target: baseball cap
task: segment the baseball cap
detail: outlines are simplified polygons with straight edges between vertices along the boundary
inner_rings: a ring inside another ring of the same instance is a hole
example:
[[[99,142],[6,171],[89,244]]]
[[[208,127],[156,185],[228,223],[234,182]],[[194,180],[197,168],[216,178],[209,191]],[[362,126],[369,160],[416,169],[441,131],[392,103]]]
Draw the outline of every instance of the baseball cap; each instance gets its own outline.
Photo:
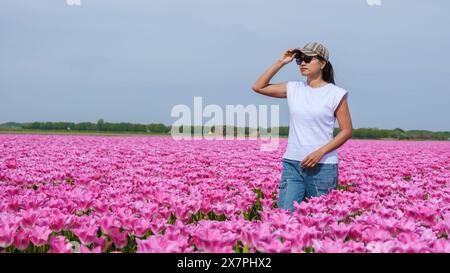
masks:
[[[295,48],[304,54],[308,56],[316,56],[318,55],[327,61],[329,60],[329,52],[327,48],[322,44],[318,42],[309,42],[302,48]]]

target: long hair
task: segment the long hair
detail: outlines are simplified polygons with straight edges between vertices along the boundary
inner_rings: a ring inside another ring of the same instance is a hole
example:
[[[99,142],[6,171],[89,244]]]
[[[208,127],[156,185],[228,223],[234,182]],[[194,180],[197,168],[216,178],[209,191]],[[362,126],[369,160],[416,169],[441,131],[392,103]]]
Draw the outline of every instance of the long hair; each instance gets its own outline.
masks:
[[[335,84],[334,76],[334,72],[332,64],[328,61],[327,62],[322,72],[322,76],[323,80],[329,83],[331,83]],[[325,61],[322,57],[321,59],[324,61]]]

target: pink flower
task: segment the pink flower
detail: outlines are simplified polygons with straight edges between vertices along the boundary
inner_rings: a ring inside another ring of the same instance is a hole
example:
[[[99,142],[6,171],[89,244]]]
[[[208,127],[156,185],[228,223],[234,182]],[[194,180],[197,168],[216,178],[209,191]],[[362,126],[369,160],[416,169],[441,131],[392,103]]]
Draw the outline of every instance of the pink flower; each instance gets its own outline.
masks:
[[[221,240],[223,237],[219,230],[215,229],[212,229],[211,227],[207,227],[203,229],[198,229],[194,236],[193,241],[196,245],[197,247],[209,252],[220,252],[222,249],[224,244]]]
[[[359,207],[365,209],[369,208],[375,204],[376,204],[376,200],[372,199],[371,197],[365,196],[361,196],[359,200]]]
[[[22,214],[22,219],[20,223],[21,227],[25,229],[30,228],[32,228],[35,224],[38,218],[38,217],[37,213],[33,210],[28,210],[23,213]]]
[[[176,217],[181,220],[185,222],[189,220],[190,216],[190,212],[187,207],[183,206],[185,205],[180,204],[180,205],[174,207]]]
[[[20,207],[20,203],[18,198],[13,198],[15,197],[11,198],[7,205],[9,210],[16,212],[19,211]]]
[[[389,253],[393,252],[394,248],[396,244],[395,241],[390,240],[385,242],[377,241],[369,242],[366,247],[367,248],[369,252],[378,253]]]
[[[356,242],[352,240],[349,241],[344,244],[349,248],[350,252],[355,253],[363,253],[367,252],[366,248],[364,244],[360,242]]]
[[[56,215],[51,218],[51,222],[49,228],[54,231],[58,232],[62,230],[66,223],[66,221],[67,217],[65,217],[62,215]]]
[[[78,228],[72,229],[73,233],[79,238],[82,244],[86,244],[87,245],[93,243],[97,238],[97,233],[98,227],[93,225],[88,225]]]
[[[148,221],[142,218],[138,218],[140,219],[136,219],[136,220],[133,224],[133,234],[139,237],[143,236],[150,228]]]
[[[109,235],[111,238],[116,248],[121,248],[125,247],[128,243],[128,241],[127,232],[120,232],[119,228],[114,228],[110,231]]]
[[[109,204],[107,203],[96,200],[94,200],[93,203],[95,205],[93,205],[96,212],[103,213],[107,212],[109,208]]]
[[[372,241],[378,241],[383,242],[392,238],[391,234],[389,232],[376,228],[369,228],[365,230],[364,230],[362,234],[363,241],[369,242]]]
[[[93,244],[96,248],[97,246],[101,248],[103,250],[107,249],[110,245],[106,239],[102,236],[100,237],[95,239],[95,242],[94,240]]]
[[[443,220],[436,224],[436,229],[437,229],[441,232],[447,232],[445,233],[450,234],[450,216],[448,215],[446,215]]]
[[[206,251],[215,253],[217,252],[222,253],[227,252],[231,252],[233,247],[238,239],[238,236],[232,232],[228,231],[226,232],[222,232],[219,238],[219,242],[218,242],[210,237],[206,243],[205,241],[205,249]]]
[[[435,223],[436,217],[436,210],[431,208],[426,207],[422,207],[418,212],[418,214],[421,220],[425,222],[427,224],[432,225]]]
[[[298,215],[297,218],[300,223],[305,226],[310,227],[314,226],[315,224],[315,219],[313,217],[302,215]]]
[[[320,236],[320,232],[314,227],[307,227],[300,225],[287,226],[289,227],[285,230],[280,232],[280,237],[286,240],[291,242],[293,247],[297,246],[300,248],[306,247],[310,247],[312,244],[312,239],[318,239]]]
[[[313,239],[313,247],[316,253],[344,253],[351,252],[349,248],[345,246],[343,242],[339,241],[334,241],[329,239],[323,240],[319,240]]]
[[[331,231],[333,234],[334,239],[339,239],[344,240],[348,234],[350,230],[351,227],[349,225],[343,224],[332,223],[329,227]]]
[[[40,246],[44,245],[48,243],[48,238],[52,231],[47,228],[49,227],[45,227],[35,226],[31,231],[30,235],[30,239],[32,243],[36,246]]]
[[[76,178],[75,177],[76,184],[81,185],[88,185],[90,181],[91,181],[89,177],[85,175],[81,176],[80,176]]]
[[[66,237],[62,236],[54,236],[50,238],[50,248],[48,252],[49,253],[71,253],[72,251],[72,245],[68,242]]]
[[[159,218],[154,219],[150,222],[150,226],[153,233],[156,234],[163,230],[166,225],[167,220],[163,219],[158,217]]]
[[[287,227],[286,226],[290,218],[290,216],[284,213],[278,213],[272,216],[272,224],[275,228],[279,228],[283,229]]]
[[[440,239],[435,241],[434,242],[432,251],[434,252],[441,253],[450,253],[450,244],[449,240],[444,239]]]
[[[17,167],[17,162],[15,158],[9,158],[11,159],[7,159],[6,162],[6,167],[10,169],[16,169]]]
[[[116,229],[120,228],[120,224],[117,219],[113,216],[111,215],[107,215],[109,216],[104,216],[100,221],[100,226],[103,233],[109,235],[115,229]]]
[[[267,210],[265,209],[271,209],[273,205],[274,201],[270,197],[266,197],[268,198],[265,198],[261,200],[261,204],[263,208],[263,209]]]
[[[267,243],[263,241],[260,242],[256,247],[259,251],[267,253],[286,253],[291,252],[291,242],[288,241],[284,243],[277,239],[276,239],[268,243]]]
[[[14,245],[17,249],[22,250],[26,250],[24,249],[28,248],[30,241],[29,237],[30,237],[29,233],[30,232],[22,229],[20,229],[20,230],[16,232],[14,239]]]
[[[185,235],[185,225],[180,220],[176,220],[176,222],[172,225],[168,225],[165,231],[165,237],[169,240],[177,240],[177,238],[178,238]]]
[[[163,237],[159,235],[154,235],[147,238],[149,239],[144,240],[136,239],[137,245],[137,252],[140,253],[177,253],[181,252],[181,250],[178,242],[174,241],[169,241],[167,240]]]
[[[257,246],[258,242],[262,241],[266,243],[270,243],[270,241],[274,240],[276,236],[272,232],[271,227],[269,223],[263,223],[253,229],[249,231],[249,240],[251,241],[247,242],[252,246]]]
[[[16,228],[13,227],[8,225],[1,225],[1,222],[0,225],[0,246],[1,248],[5,248],[9,246],[13,243],[14,239],[14,236]]]
[[[392,252],[409,253],[417,253],[428,252],[432,252],[432,249],[425,242],[421,241],[414,241],[412,242],[404,243],[400,243],[395,246],[392,250]]]
[[[397,240],[404,244],[407,244],[413,242],[419,241],[420,237],[418,234],[410,232],[411,233],[407,233],[405,232],[403,233],[402,233],[397,236]]]

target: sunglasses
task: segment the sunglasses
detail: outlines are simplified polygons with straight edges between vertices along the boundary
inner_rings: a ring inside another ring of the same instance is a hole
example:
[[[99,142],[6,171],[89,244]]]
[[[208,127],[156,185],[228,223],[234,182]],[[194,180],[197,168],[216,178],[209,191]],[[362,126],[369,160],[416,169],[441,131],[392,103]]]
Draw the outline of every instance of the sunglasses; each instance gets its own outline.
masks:
[[[304,61],[306,63],[310,63],[313,59],[317,57],[318,56],[308,56],[304,54],[297,54],[296,59],[296,61],[297,65],[301,65],[302,61]]]

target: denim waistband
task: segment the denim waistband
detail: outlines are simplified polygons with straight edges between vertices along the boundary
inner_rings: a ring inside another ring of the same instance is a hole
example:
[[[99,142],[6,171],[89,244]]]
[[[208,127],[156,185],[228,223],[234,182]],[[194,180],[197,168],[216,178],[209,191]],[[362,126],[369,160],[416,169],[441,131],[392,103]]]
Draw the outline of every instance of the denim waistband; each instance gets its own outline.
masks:
[[[282,161],[285,161],[293,163],[299,163],[302,161],[289,159],[285,158],[282,158]],[[318,163],[315,165],[330,165],[337,164],[339,163]]]

